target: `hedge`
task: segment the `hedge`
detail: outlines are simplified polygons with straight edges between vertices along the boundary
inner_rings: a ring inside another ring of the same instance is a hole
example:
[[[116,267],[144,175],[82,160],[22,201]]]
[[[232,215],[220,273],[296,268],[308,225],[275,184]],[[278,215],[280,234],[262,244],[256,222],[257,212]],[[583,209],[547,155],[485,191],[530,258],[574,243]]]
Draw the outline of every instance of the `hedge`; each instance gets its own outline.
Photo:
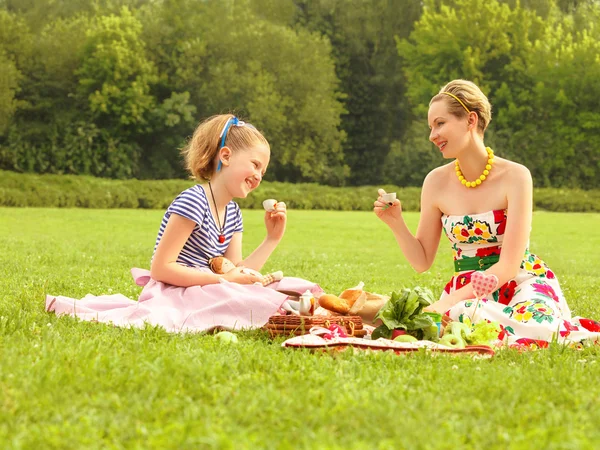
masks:
[[[179,193],[195,183],[190,180],[112,180],[87,176],[22,174],[8,171],[0,171],[0,206],[15,207],[37,207],[126,208],[165,209]],[[272,198],[285,201],[289,208],[300,209],[345,210],[371,210],[378,191],[376,186],[347,187],[332,187],[309,183],[296,184],[264,181],[258,189],[247,198],[236,200],[242,208],[253,209],[261,208],[263,199]],[[534,208],[539,210],[573,212],[600,212],[600,190],[589,190],[541,188],[534,190]],[[419,211],[420,188],[413,187],[403,188],[389,185],[379,186],[390,192],[397,192],[405,211]]]

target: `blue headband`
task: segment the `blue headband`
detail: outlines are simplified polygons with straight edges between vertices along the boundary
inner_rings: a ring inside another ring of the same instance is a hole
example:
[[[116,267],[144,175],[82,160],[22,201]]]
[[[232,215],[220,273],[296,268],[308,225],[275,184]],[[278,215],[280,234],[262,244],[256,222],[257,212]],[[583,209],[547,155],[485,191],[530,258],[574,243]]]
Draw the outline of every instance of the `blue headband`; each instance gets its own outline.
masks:
[[[243,121],[241,121],[235,116],[229,119],[228,119],[223,128],[221,133],[219,137],[221,141],[220,140],[220,145],[218,149],[219,150],[225,146],[226,137],[231,126],[236,126],[241,127],[246,125],[251,127],[253,125],[247,124]],[[221,170],[222,166],[223,165],[220,159],[217,168],[217,172]]]

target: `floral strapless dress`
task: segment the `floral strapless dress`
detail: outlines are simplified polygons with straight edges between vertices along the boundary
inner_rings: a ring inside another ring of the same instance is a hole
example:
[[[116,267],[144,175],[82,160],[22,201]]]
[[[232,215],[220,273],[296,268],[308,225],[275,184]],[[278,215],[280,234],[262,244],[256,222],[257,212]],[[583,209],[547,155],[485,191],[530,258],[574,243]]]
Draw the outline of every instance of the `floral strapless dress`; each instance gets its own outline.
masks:
[[[460,302],[446,313],[454,320],[465,322],[471,320],[477,322],[483,320],[499,322],[502,329],[499,338],[509,344],[544,346],[553,341],[572,343],[578,343],[584,341],[600,341],[600,322],[573,316],[562,292],[557,278],[550,268],[539,258],[527,249],[517,276],[480,301],[468,300]],[[471,276],[474,272],[473,265],[480,261],[492,261],[500,256],[507,218],[505,210],[495,210],[484,213],[468,215],[442,215],[443,230],[452,243],[453,255],[457,270],[442,294],[441,298],[470,283]],[[460,266],[468,267],[472,270],[459,270]]]

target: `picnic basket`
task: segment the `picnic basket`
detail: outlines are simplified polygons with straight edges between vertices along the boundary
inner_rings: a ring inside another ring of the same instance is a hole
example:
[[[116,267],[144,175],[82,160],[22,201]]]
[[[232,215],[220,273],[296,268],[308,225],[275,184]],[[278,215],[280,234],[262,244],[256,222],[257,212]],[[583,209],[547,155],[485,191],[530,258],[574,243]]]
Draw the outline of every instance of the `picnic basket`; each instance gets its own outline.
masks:
[[[269,333],[271,337],[284,336],[295,336],[307,334],[312,327],[318,326],[327,328],[334,324],[341,326],[349,336],[358,337],[365,337],[366,331],[363,327],[362,317],[358,316],[308,316],[286,315],[274,315],[269,318],[268,322],[264,327]]]

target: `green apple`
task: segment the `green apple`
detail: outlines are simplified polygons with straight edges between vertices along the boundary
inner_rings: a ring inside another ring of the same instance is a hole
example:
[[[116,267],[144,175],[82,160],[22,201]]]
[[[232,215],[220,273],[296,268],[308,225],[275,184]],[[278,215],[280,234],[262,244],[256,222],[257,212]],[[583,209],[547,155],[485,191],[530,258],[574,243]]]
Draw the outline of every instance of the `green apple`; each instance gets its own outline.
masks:
[[[404,335],[399,335],[393,339],[395,340],[393,341],[400,342],[414,342],[418,339],[413,336],[406,334],[402,334]]]
[[[228,331],[223,331],[221,332],[220,332],[215,335],[215,339],[221,342],[222,343],[230,344],[230,343],[234,344],[238,343],[238,338],[235,334]]]
[[[453,334],[445,334],[440,340],[439,342],[440,344],[455,348],[464,348],[465,346],[465,341],[460,337]]]
[[[471,327],[465,323],[457,322],[451,322],[446,326],[445,334],[452,334],[457,336],[463,339],[467,339],[471,334]]]

